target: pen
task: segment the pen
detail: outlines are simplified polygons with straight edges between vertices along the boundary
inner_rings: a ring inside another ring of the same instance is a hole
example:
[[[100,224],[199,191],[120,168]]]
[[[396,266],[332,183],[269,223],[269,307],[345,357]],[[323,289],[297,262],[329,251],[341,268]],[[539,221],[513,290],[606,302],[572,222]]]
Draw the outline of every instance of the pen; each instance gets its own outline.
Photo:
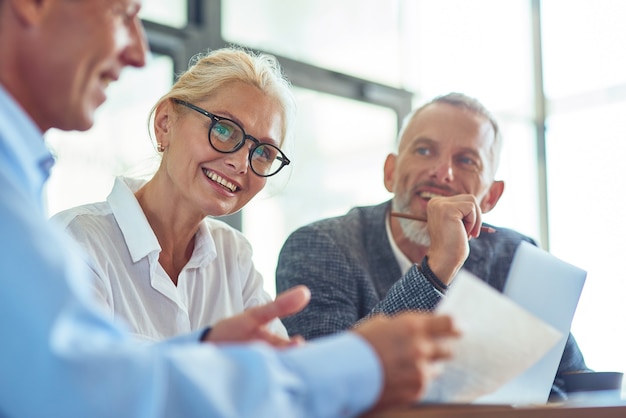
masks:
[[[408,219],[421,221],[423,222],[427,222],[426,218],[410,214],[401,213],[397,212],[391,212],[391,216]],[[482,225],[480,229],[481,229],[482,232],[493,233],[497,231],[492,227],[483,225]]]

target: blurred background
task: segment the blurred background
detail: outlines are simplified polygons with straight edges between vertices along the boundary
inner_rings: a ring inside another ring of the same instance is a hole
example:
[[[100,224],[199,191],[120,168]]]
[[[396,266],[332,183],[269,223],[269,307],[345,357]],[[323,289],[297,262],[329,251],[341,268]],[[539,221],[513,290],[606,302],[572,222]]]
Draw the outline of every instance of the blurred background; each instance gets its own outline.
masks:
[[[46,192],[49,215],[69,207],[106,199],[116,175],[149,176],[159,159],[148,133],[147,113],[196,53],[234,44],[276,55],[296,90],[299,108],[295,141],[284,149],[293,164],[268,182],[268,186],[244,210],[225,219],[243,232],[253,244],[255,264],[264,277],[267,291],[275,295],[274,274],[278,253],[287,235],[299,226],[324,217],[342,214],[353,206],[377,203],[390,198],[384,187],[382,167],[386,155],[394,149],[399,122],[410,109],[438,95],[455,90],[478,98],[499,119],[504,135],[504,152],[497,178],[506,181],[505,194],[495,209],[484,217],[488,223],[513,228],[536,239],[545,250],[589,272],[572,329],[591,369],[626,371],[626,336],[622,326],[626,318],[626,288],[622,258],[626,256],[624,196],[626,181],[621,165],[626,163],[626,24],[626,2],[619,0],[145,0],[142,11],[152,52],[147,69],[128,69],[108,91],[109,101],[99,109],[94,128],[85,134],[50,131],[45,137],[58,159]],[[64,139],[79,134],[80,140]]]

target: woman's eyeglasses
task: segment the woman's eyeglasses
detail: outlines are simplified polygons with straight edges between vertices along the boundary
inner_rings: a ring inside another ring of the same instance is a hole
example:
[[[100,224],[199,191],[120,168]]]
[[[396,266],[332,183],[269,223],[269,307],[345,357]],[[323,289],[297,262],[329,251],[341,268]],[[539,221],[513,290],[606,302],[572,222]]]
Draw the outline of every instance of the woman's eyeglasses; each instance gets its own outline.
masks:
[[[250,149],[248,157],[250,166],[253,172],[257,175],[263,177],[268,177],[277,174],[282,168],[291,162],[278,147],[272,144],[261,142],[255,138],[247,134],[239,124],[232,120],[215,115],[188,102],[178,99],[173,99],[173,101],[196,111],[211,119],[211,123],[208,134],[208,139],[211,146],[217,151],[223,153],[233,153],[241,149],[247,140],[252,141],[254,145]]]

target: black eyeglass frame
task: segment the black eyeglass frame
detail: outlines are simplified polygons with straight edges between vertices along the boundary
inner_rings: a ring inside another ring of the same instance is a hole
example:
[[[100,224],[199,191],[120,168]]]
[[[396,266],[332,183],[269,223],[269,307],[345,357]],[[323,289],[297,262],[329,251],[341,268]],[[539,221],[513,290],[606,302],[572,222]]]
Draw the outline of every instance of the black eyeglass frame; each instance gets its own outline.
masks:
[[[283,152],[276,146],[270,143],[262,142],[250,135],[246,133],[242,126],[231,119],[219,116],[205,110],[186,101],[179,99],[171,99],[176,103],[187,107],[211,119],[211,125],[208,131],[208,140],[213,149],[221,153],[227,154],[236,152],[241,149],[247,140],[251,141],[255,144],[250,150],[248,154],[249,165],[251,169],[257,176],[264,177],[270,177],[280,172],[283,168],[291,163],[291,162]],[[215,126],[216,123],[221,121],[227,121],[233,124],[239,128],[243,134],[241,142],[235,146],[231,151],[224,151],[216,148],[211,139],[211,132]],[[269,146],[277,150],[278,152],[276,159],[280,161],[281,165],[276,171],[270,174],[259,174],[254,168],[252,161],[254,151],[261,146]]]

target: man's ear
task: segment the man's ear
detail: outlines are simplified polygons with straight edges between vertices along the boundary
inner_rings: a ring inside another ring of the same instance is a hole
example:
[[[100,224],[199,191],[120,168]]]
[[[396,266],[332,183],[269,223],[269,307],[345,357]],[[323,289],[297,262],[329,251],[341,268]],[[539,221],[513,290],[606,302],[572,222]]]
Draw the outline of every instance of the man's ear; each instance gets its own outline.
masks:
[[[504,190],[504,181],[494,181],[490,187],[488,192],[485,197],[481,200],[480,205],[481,210],[484,214],[488,212],[495,207],[497,203],[502,195]]]
[[[393,154],[389,154],[386,159],[384,165],[384,184],[388,192],[393,193],[394,180],[395,164],[396,166],[397,155]]]

